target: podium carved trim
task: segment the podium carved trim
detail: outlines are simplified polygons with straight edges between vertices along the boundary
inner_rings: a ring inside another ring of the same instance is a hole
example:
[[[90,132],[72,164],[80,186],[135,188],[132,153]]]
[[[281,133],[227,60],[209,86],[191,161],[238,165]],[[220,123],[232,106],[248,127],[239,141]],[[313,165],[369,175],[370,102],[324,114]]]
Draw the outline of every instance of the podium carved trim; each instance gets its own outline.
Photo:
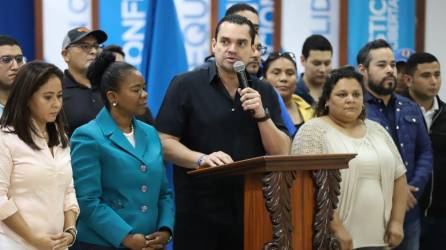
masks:
[[[216,168],[205,168],[187,172],[192,176],[196,176],[200,178],[230,176],[234,175],[245,176],[244,199],[244,249],[288,250],[292,248],[296,250],[316,250],[337,249],[337,241],[330,235],[329,224],[336,204],[340,177],[339,172],[330,170],[347,168],[349,160],[354,158],[356,154],[322,154],[320,155],[282,155],[261,156],[232,163]],[[274,189],[275,183],[282,187]],[[295,209],[291,214],[291,205]]]
[[[293,230],[292,219],[292,212],[290,190],[295,179],[295,171],[285,171],[283,172],[271,172],[265,173],[262,181],[263,185],[262,189],[266,207],[270,215],[273,233],[272,242],[267,242],[264,246],[263,250],[292,250],[292,234]]]
[[[316,188],[316,204],[314,221],[313,226],[313,249],[320,250],[335,250],[340,249],[338,242],[331,232],[330,227],[330,223],[333,217],[333,211],[337,208],[338,200],[338,196],[340,193],[340,186],[341,176],[339,170],[318,170],[313,172],[313,177]]]

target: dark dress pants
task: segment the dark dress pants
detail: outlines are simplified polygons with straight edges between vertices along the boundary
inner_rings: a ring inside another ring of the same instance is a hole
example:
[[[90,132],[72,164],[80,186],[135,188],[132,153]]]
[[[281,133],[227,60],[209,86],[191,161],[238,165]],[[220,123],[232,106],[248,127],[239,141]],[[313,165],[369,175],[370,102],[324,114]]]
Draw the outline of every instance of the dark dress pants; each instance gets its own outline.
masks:
[[[236,250],[243,250],[243,225],[235,225],[223,224],[215,222],[212,222],[192,216],[187,216],[177,215],[175,225],[173,247],[174,245],[174,250],[229,250],[227,249]]]

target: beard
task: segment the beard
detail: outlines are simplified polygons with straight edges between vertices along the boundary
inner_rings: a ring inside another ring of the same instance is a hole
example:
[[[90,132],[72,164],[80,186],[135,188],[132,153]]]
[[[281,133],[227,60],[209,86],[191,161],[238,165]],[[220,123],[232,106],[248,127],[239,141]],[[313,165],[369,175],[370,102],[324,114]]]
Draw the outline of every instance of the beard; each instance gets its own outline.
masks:
[[[384,78],[378,83],[376,83],[371,79],[369,78],[368,82],[368,86],[370,90],[371,90],[377,94],[383,96],[389,95],[393,93],[395,89],[397,84],[396,83],[397,80],[395,76],[388,76]],[[389,81],[387,80],[391,79],[393,80],[393,84],[389,87],[385,87],[385,81]]]

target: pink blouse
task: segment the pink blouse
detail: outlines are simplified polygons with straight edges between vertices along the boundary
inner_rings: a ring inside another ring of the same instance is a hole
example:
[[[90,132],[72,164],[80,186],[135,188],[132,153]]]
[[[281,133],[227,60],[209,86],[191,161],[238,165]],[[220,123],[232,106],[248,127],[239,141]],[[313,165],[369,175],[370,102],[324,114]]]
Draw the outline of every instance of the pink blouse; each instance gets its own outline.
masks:
[[[63,232],[64,220],[64,212],[72,210],[79,214],[79,209],[73,184],[70,151],[69,147],[63,148],[59,146],[53,148],[54,158],[45,140],[36,136],[33,138],[37,145],[42,150],[34,150],[25,143],[14,133],[7,133],[4,128],[0,133],[0,236],[13,240],[27,248],[33,249],[26,241],[10,229],[2,221],[15,213],[19,211],[26,222],[33,232],[54,234]]]

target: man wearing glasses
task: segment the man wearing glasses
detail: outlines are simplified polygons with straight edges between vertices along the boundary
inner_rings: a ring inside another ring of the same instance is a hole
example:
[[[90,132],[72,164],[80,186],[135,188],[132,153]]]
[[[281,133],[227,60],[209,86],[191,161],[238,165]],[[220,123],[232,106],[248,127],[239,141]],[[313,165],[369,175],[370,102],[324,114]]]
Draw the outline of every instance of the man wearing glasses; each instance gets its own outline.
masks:
[[[102,47],[102,43],[107,40],[107,36],[105,32],[101,30],[90,30],[83,27],[79,27],[71,30],[67,33],[63,41],[61,54],[67,64],[68,68],[64,73],[63,85],[63,106],[68,122],[67,130],[69,137],[75,129],[95,118],[97,114],[103,106],[99,90],[99,86],[92,86],[87,77],[87,71],[88,67],[95,59]]]
[[[24,57],[21,48],[19,44],[14,38],[4,35],[0,35],[0,116],[2,115],[4,107],[8,98],[9,94],[18,71],[24,63]]]

